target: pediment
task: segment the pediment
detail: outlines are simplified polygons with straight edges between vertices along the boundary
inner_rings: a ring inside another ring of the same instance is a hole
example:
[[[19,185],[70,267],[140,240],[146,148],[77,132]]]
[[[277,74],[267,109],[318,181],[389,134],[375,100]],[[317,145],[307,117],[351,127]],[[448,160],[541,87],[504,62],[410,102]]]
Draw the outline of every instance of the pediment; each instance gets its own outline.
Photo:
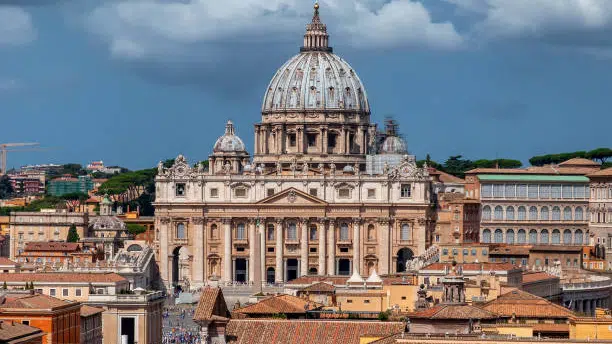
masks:
[[[269,197],[268,197],[256,203],[258,204],[285,205],[324,205],[328,204],[325,201],[294,188],[289,188]]]

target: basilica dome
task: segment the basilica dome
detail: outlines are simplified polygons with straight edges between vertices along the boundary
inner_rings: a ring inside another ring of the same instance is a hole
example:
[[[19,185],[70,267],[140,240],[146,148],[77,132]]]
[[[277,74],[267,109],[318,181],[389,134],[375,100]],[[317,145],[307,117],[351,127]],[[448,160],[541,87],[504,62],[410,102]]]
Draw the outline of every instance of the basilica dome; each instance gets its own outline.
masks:
[[[407,145],[405,141],[401,138],[397,136],[387,136],[380,147],[380,154],[398,154],[403,155],[408,154]]]
[[[344,112],[358,112],[370,114],[370,110],[364,86],[353,68],[344,60],[332,52],[332,48],[328,46],[328,36],[325,24],[321,23],[319,18],[318,5],[315,5],[315,12],[311,23],[307,25],[307,30],[304,36],[304,45],[299,53],[288,60],[276,73],[269,84],[264,97],[262,108],[263,113],[312,110],[336,110]]]
[[[224,152],[222,153],[236,152],[238,153],[246,151],[246,148],[242,140],[235,134],[235,130],[232,122],[228,120],[226,127],[224,135],[218,138],[213,148],[213,152],[217,153]]]

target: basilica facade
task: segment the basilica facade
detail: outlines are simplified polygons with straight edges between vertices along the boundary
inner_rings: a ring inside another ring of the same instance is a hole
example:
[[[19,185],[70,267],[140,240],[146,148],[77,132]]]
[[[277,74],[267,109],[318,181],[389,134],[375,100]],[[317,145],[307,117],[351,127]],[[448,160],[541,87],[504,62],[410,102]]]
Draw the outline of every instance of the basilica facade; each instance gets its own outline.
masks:
[[[155,218],[157,259],[162,279],[167,286],[179,284],[197,286],[213,281],[223,282],[280,283],[305,275],[349,275],[356,271],[364,276],[374,271],[383,274],[405,271],[407,262],[424,253],[431,242],[433,212],[431,205],[431,184],[427,167],[420,168],[393,127],[381,134],[370,120],[370,107],[364,86],[349,64],[332,52],[326,27],[320,19],[316,4],[312,22],[308,24],[300,52],[284,64],[273,77],[263,99],[261,123],[255,124],[254,154],[251,158],[231,121],[227,123],[224,134],[215,143],[207,169],[202,165],[193,166],[180,154],[170,169],[160,163],[156,180]]]

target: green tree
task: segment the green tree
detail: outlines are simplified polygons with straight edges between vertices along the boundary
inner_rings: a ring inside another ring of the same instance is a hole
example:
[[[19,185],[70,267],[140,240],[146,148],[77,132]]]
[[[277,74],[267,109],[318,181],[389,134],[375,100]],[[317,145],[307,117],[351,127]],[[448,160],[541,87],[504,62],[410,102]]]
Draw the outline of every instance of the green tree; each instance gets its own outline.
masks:
[[[458,155],[456,156],[452,156],[447,159],[444,163],[443,168],[444,166],[444,171],[450,174],[463,178],[465,174],[465,172],[473,168],[474,166],[472,161],[467,159],[462,159],[462,155]]]
[[[146,232],[146,227],[142,225],[130,223],[129,222],[126,226],[129,233],[133,235],[141,234],[142,233]]]
[[[14,191],[10,180],[8,176],[9,175],[4,175],[0,176],[0,199],[4,199],[9,198],[14,194]]]
[[[606,163],[607,159],[611,158],[612,156],[612,149],[608,148],[599,148],[592,150],[587,153],[588,158],[599,161],[602,164]]]
[[[484,159],[480,159],[473,162],[473,167],[476,168],[518,168],[522,167],[522,162],[518,160],[510,159],[496,159],[492,160]]]
[[[378,315],[378,320],[381,321],[388,321],[389,317],[389,316],[388,312],[380,312]]]
[[[72,224],[69,229],[69,230],[66,241],[69,242],[78,242],[80,239],[75,225],[73,224]]]

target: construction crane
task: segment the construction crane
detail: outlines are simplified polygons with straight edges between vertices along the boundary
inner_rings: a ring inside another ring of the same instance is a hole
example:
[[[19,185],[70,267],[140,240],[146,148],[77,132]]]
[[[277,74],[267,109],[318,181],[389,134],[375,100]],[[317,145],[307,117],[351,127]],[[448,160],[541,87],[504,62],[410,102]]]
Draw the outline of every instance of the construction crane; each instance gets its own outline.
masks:
[[[0,144],[0,175],[6,174],[7,164],[7,153],[11,151],[27,151],[32,149],[9,149],[15,147],[21,147],[38,146],[39,143],[32,142],[30,143],[8,143]]]

